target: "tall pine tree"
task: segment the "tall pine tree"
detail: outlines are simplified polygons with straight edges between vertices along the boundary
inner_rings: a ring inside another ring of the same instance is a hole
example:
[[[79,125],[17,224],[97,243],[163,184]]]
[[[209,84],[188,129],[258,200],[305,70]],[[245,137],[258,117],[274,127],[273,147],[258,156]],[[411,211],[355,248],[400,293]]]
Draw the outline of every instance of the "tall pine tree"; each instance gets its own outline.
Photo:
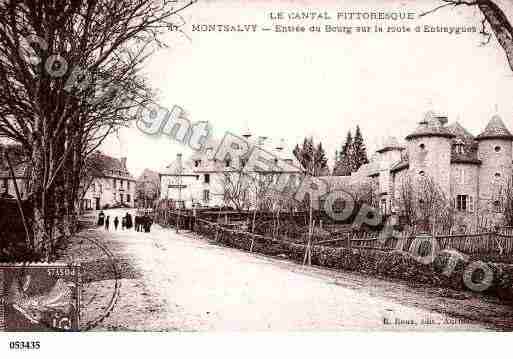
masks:
[[[293,151],[293,153],[301,165],[308,174],[315,176],[325,175],[329,174],[329,170],[327,164],[327,159],[326,154],[320,142],[316,147],[314,142],[313,137],[305,137],[302,146],[296,145]]]
[[[320,141],[316,148],[315,153],[315,170],[314,175],[317,176],[322,176],[327,175],[329,174],[328,165],[328,161],[323,147],[321,142]]]
[[[363,137],[361,133],[360,127],[357,125],[354,139],[352,147],[352,160],[351,162],[352,172],[356,172],[363,164],[369,163],[366,148]]]
[[[334,167],[333,175],[338,176],[347,176],[351,174],[352,167],[351,162],[351,156],[353,145],[353,140],[352,136],[351,131],[348,131],[345,142],[344,143],[339,154],[339,158]]]

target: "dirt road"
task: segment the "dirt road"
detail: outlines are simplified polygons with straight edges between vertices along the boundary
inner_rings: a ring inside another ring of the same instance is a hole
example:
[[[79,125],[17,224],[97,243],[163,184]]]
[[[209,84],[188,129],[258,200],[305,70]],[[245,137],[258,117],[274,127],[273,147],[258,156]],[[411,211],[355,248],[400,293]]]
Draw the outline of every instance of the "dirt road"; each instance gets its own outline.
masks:
[[[217,330],[343,330],[354,329],[387,330],[460,330],[512,329],[513,308],[493,300],[470,293],[462,294],[431,288],[413,288],[401,283],[391,282],[353,273],[332,271],[313,267],[304,267],[285,259],[270,258],[212,244],[190,233],[180,233],[154,225],[151,233],[118,230],[107,232],[102,229],[92,229],[87,234],[99,238],[110,248],[125,268],[132,268],[122,280],[120,298],[113,312],[97,329],[171,330],[194,331]],[[112,286],[112,278],[91,282],[87,290],[90,298],[93,292],[102,293],[99,297],[108,297],[108,288]],[[99,310],[106,305],[96,304],[97,298],[88,305],[88,311]]]

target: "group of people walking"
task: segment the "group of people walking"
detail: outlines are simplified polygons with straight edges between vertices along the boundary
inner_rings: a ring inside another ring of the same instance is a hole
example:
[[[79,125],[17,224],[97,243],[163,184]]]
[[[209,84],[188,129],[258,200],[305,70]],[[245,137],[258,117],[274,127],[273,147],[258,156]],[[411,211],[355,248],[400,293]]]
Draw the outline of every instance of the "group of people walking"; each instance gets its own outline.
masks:
[[[133,227],[135,222],[135,230],[139,232],[139,231],[150,232],[151,226],[153,223],[151,217],[146,214],[142,216],[136,215],[134,222],[132,219],[132,215],[127,212],[125,216],[121,217],[121,230],[130,229]],[[100,211],[97,222],[98,226],[104,226],[106,230],[109,230],[110,224],[110,216],[105,216],[104,212]],[[114,230],[117,230],[120,222],[120,221],[117,215],[113,220]]]

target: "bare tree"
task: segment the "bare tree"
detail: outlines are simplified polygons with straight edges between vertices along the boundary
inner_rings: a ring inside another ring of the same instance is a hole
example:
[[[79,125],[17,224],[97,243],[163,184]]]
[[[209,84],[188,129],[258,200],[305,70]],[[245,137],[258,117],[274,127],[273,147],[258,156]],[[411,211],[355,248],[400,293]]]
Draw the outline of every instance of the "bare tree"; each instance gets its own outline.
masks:
[[[222,172],[219,178],[219,183],[221,191],[220,196],[222,194],[225,205],[231,207],[240,212],[241,212],[250,208],[253,202],[252,193],[252,177],[245,172],[243,168],[231,168]]]
[[[482,44],[488,44],[491,38],[491,34],[487,29],[487,25],[490,27],[498,42],[505,52],[505,53],[510,69],[513,70],[513,27],[505,14],[502,10],[496,3],[496,1],[486,0],[465,1],[461,0],[441,0],[442,4],[439,6],[420,15],[423,16],[427,15],[449,6],[455,7],[460,6],[474,6],[478,8],[484,16],[481,22],[481,34],[486,37]]]
[[[507,226],[513,226],[513,177],[510,176],[500,188],[498,198],[496,199],[496,203],[491,204],[499,211],[504,215],[504,224]]]
[[[449,233],[454,223],[454,210],[444,191],[432,177],[426,175],[411,177],[413,176],[407,175],[400,184],[397,198],[399,207],[408,224],[416,231],[428,232]]]
[[[87,170],[86,160],[109,134],[135,118],[135,109],[150,103],[153,93],[139,74],[140,66],[158,47],[164,46],[160,39],[161,35],[178,21],[176,15],[195,1],[191,1],[177,6],[177,2],[142,0],[111,1],[107,0],[48,1],[7,0],[0,2],[0,84],[3,94],[0,98],[0,135],[22,144],[32,168],[29,180],[30,197],[34,208],[33,236],[35,246],[40,247],[51,235],[57,219],[64,218],[68,227],[74,220],[81,179]]]

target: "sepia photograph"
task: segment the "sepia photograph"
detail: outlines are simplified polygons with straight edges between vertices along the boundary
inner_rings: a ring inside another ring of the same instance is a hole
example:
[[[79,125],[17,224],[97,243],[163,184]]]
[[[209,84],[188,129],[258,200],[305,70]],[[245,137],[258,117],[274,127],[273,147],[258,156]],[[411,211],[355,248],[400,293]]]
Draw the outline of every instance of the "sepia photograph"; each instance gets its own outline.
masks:
[[[6,353],[27,352],[43,353],[59,344],[50,341],[80,331],[67,345],[100,346],[100,340],[115,340],[118,346],[187,341],[183,348],[203,347],[200,335],[218,334],[230,343],[244,335],[238,345],[242,355],[251,346],[297,333],[290,345],[319,341],[328,333],[341,342],[351,342],[355,331],[365,348],[374,335],[421,333],[435,343],[448,333],[476,334],[513,332],[513,1],[501,0],[0,0],[0,331]],[[206,342],[201,355],[211,355]]]

